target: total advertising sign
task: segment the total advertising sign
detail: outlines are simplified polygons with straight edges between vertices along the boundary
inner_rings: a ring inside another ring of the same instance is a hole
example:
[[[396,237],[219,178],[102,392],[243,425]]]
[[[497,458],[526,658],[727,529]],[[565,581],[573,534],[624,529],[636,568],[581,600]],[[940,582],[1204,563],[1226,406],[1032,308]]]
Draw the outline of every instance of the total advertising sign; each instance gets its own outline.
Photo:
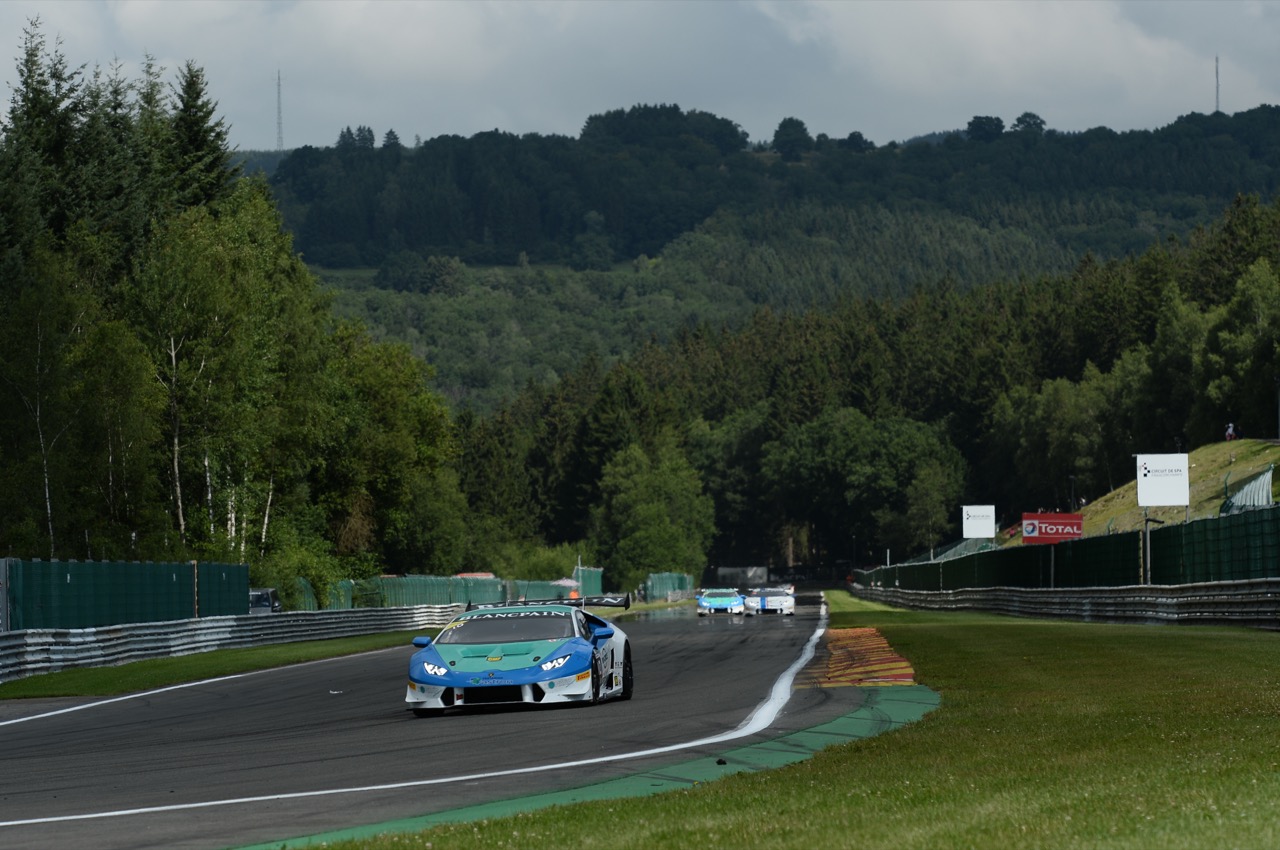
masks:
[[[1022,519],[1022,535],[1023,543],[1030,544],[1055,543],[1067,540],[1077,539],[1083,537],[1083,514],[1049,513],[1024,513]]]

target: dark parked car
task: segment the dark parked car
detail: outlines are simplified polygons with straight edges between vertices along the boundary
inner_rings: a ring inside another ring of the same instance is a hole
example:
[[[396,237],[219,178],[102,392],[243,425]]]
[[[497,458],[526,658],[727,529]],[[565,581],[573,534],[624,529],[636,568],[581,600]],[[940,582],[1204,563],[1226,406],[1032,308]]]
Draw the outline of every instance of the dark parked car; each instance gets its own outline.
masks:
[[[249,592],[249,614],[270,614],[279,613],[284,609],[275,588],[252,588]]]

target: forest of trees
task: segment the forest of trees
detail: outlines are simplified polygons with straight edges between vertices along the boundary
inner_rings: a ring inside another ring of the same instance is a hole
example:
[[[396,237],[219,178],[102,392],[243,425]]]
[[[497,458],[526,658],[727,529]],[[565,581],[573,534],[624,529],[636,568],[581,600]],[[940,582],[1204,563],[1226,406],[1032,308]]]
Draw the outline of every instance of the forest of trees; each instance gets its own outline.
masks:
[[[489,413],[531,381],[551,384],[591,352],[610,364],[654,338],[665,343],[701,321],[741,328],[759,308],[795,312],[832,307],[853,297],[903,296],[945,280],[959,288],[1069,274],[1086,253],[1101,261],[1123,258],[1210,224],[1242,193],[1271,197],[1280,183],[1280,109],[1266,105],[1231,116],[1190,114],[1154,131],[1060,133],[1030,111],[1011,121],[976,115],[966,128],[878,147],[855,131],[843,140],[811,135],[799,119],[783,119],[771,141],[750,143],[735,123],[705,113],[659,104],[589,116],[580,138],[485,132],[468,139],[450,136],[405,145],[389,130],[378,147],[373,129],[343,130],[335,147],[298,149],[282,159],[245,155],[260,168],[277,161],[270,184],[303,256],[333,292],[338,315],[364,322],[376,338],[403,341],[435,367],[440,391],[452,407]]]
[[[170,84],[149,58],[139,80],[111,71],[72,68],[34,23],[27,32],[0,144],[0,324],[8,340],[0,357],[0,554],[21,558],[250,561],[257,581],[289,587],[288,575],[305,574],[321,587],[336,578],[405,568],[452,570],[459,557],[462,502],[450,464],[457,454],[448,410],[428,385],[429,367],[402,346],[376,343],[360,328],[335,322],[324,295],[294,250],[264,182],[239,178],[201,68],[188,61]]]
[[[761,311],[738,332],[700,325],[669,344],[652,344],[606,371],[589,363],[553,387],[529,386],[494,416],[460,415],[462,445],[478,477],[466,482],[472,506],[512,523],[536,521],[533,532],[555,542],[590,534],[589,506],[596,502],[603,461],[628,445],[680,444],[715,504],[716,534],[709,553],[713,563],[748,563],[798,550],[805,561],[875,560],[888,548],[905,556],[956,538],[959,504],[994,503],[1004,524],[1016,522],[1023,510],[1067,509],[1071,492],[1093,499],[1132,479],[1134,453],[1184,451],[1221,439],[1226,421],[1243,422],[1247,435],[1275,437],[1280,348],[1280,208],[1243,196],[1213,226],[1125,259],[1102,263],[1086,257],[1070,275],[957,289],[945,281],[904,298],[853,299],[832,309],[795,314]]]
[[[770,143],[753,144],[731,120],[673,105],[642,105],[588,117],[578,138],[487,131],[470,137],[442,136],[405,146],[391,129],[377,147],[372,128],[343,129],[333,147],[296,149],[275,166],[271,179],[285,219],[308,263],[329,267],[381,266],[397,254],[456,257],[469,264],[553,263],[597,271],[663,252],[668,244],[716,215],[715,232],[755,242],[765,233],[774,242],[787,230],[874,246],[881,257],[840,288],[840,294],[897,294],[920,282],[911,265],[936,269],[936,254],[977,237],[1001,252],[997,265],[952,270],[963,284],[1045,270],[1050,259],[1065,271],[1070,257],[1090,252],[1108,259],[1136,251],[1211,220],[1244,187],[1268,195],[1280,186],[1280,108],[1265,105],[1233,116],[1189,114],[1158,130],[1117,133],[1102,126],[1079,134],[1054,131],[1035,113],[1021,114],[1007,131],[1001,118],[976,115],[965,129],[878,147],[855,132],[845,139],[812,138],[800,119],[784,118]],[[877,218],[924,220],[928,228],[913,239],[875,237]]]
[[[1275,110],[1186,118],[1155,134],[1053,134],[1028,112],[1009,131],[983,120],[934,144],[876,147],[857,134],[833,143],[786,121],[767,151],[722,118],[665,106],[593,115],[579,140],[483,134],[403,146],[393,132],[343,131],[334,149],[302,149],[282,159],[272,182],[240,173],[198,64],[186,62],[172,81],[149,59],[140,79],[73,68],[31,25],[0,140],[0,319],[9,342],[0,355],[0,556],[26,558],[247,560],[257,581],[288,589],[297,574],[322,587],[336,578],[491,569],[509,577],[556,578],[580,558],[605,568],[606,587],[629,588],[650,569],[697,572],[706,564],[862,561],[889,548],[905,557],[954,537],[959,504],[995,503],[1006,521],[1036,507],[1063,507],[1069,485],[1092,497],[1131,478],[1133,452],[1184,451],[1217,438],[1228,419],[1252,436],[1269,435],[1275,424],[1280,316],[1280,207],[1273,205]],[[304,261],[325,250],[379,266],[360,286],[325,287]],[[895,283],[867,284],[866,263],[897,264]],[[380,186],[362,200],[345,189]]]

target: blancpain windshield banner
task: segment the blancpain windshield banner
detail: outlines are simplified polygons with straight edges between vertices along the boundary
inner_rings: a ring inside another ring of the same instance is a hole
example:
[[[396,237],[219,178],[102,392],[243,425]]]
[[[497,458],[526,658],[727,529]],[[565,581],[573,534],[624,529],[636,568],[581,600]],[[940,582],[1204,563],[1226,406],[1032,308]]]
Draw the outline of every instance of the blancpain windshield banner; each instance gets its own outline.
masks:
[[[962,523],[963,537],[967,539],[974,538],[992,538],[996,536],[995,512],[993,505],[970,505],[963,507],[962,512],[963,521]]]
[[[1183,454],[1137,455],[1137,499],[1139,507],[1176,506],[1189,506],[1189,495],[1188,454]]]

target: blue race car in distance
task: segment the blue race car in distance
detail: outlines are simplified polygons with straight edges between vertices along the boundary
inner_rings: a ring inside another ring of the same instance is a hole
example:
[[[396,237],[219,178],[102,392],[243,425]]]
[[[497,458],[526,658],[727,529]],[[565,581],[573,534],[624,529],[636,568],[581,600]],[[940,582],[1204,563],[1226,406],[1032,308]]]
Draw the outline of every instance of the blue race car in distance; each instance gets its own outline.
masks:
[[[730,588],[711,588],[700,590],[696,597],[697,614],[701,617],[720,612],[732,614],[743,614],[745,610],[745,599],[739,590]]]
[[[570,703],[595,703],[610,699],[629,699],[632,694],[633,676],[631,651],[627,635],[614,624],[582,609],[586,607],[629,607],[629,596],[604,596],[575,599],[527,601],[477,605],[454,618],[434,640],[423,635],[414,639],[405,701],[417,716],[428,716],[452,707],[504,704],[544,705]]]

